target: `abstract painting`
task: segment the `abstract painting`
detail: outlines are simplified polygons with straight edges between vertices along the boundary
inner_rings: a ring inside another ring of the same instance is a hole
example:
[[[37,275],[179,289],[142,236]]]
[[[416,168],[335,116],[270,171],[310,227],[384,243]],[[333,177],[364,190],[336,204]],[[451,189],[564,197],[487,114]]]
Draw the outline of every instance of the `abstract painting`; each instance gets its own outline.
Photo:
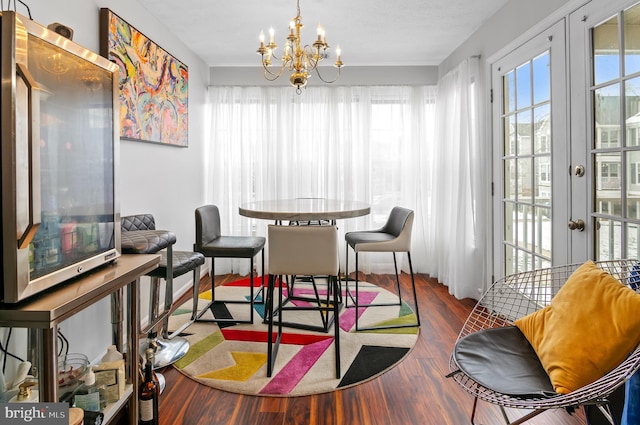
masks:
[[[100,11],[100,54],[113,61],[119,67],[120,93],[120,138],[125,139],[158,143],[182,147],[188,147],[188,67],[167,52],[109,9],[103,7]]]

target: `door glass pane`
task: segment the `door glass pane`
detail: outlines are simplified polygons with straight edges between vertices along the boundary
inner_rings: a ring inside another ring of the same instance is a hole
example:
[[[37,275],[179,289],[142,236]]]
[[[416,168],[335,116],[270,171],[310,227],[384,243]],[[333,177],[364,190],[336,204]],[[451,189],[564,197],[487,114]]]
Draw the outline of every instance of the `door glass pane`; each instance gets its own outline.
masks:
[[[522,248],[529,250],[533,247],[534,237],[534,229],[533,227],[535,223],[533,215],[532,207],[530,206],[521,205],[519,210],[518,219],[518,230],[519,234],[518,241],[518,245]]]
[[[537,104],[549,101],[550,99],[550,56],[548,50],[533,60],[533,80],[535,85],[533,94],[534,98],[533,104]]]
[[[620,146],[620,95],[619,84],[615,84],[595,90],[595,145],[597,149],[615,148]]]
[[[550,142],[551,136],[550,103],[546,103],[534,109],[534,145],[535,153],[551,153],[551,147]]]
[[[504,160],[505,173],[505,189],[505,199],[516,200],[516,194],[515,189],[517,188],[516,181],[516,161],[512,159],[512,160]]]
[[[625,100],[626,118],[625,122],[627,127],[627,130],[631,128],[637,128],[640,121],[640,76],[626,81],[625,84]],[[627,146],[637,145],[636,140],[631,140],[627,144]]]
[[[532,101],[531,92],[531,62],[527,62],[517,68],[516,73],[516,82],[517,90],[516,99],[517,109],[521,109],[531,105]]]
[[[625,75],[629,75],[640,71],[640,4],[638,4],[624,12],[624,34],[625,56]]]
[[[517,190],[516,194],[518,202],[531,202],[532,196],[532,188],[531,184],[532,180],[532,172],[531,174],[532,166],[532,160],[528,157],[523,158],[518,158],[517,163],[518,170],[517,177]]]
[[[517,135],[518,155],[527,155],[531,153],[532,138],[531,115],[532,111],[529,109],[525,111],[517,114]]]
[[[515,71],[511,71],[505,75],[503,79],[504,101],[504,108],[505,114],[508,114],[516,109],[516,103],[515,96],[516,92],[515,87]]]
[[[505,242],[512,244],[516,244],[515,243],[517,239],[516,228],[517,228],[515,224],[517,219],[516,213],[514,208],[515,204],[510,202],[504,203],[505,209]]]
[[[630,223],[627,227],[627,254],[628,258],[638,259],[638,241],[640,238],[640,225],[634,223]]]
[[[505,150],[505,156],[515,155],[517,151],[516,150],[516,124],[515,115],[510,115],[504,118],[505,128],[504,127]]]
[[[612,153],[603,153],[595,155],[596,183],[596,200],[600,202],[607,200],[617,205],[620,205],[621,194],[620,190],[621,186],[620,171],[621,164],[620,159],[620,154]],[[607,213],[614,214],[613,209]]]
[[[507,245],[505,248],[505,274],[507,275],[511,274],[516,273],[517,269],[517,262],[516,251],[514,247]]]
[[[594,64],[595,86],[619,77],[620,73],[620,59],[618,29],[618,17],[616,15],[606,22],[594,28],[593,33],[594,57]]]
[[[626,193],[627,217],[630,219],[640,219],[640,151],[633,151],[625,153],[627,158],[626,165],[627,172]]]
[[[550,258],[552,236],[551,233],[551,223],[550,208],[538,207],[536,210],[536,222],[534,227],[536,230],[536,240],[540,242],[536,244],[536,253],[540,254],[547,258]]]
[[[622,241],[621,222],[616,220],[604,218],[596,218],[596,238],[597,256],[598,260],[608,260],[622,258],[621,250],[622,246]]]
[[[550,156],[535,157],[535,167],[536,175],[534,181],[535,186],[534,191],[534,204],[550,205],[551,201],[551,160]]]

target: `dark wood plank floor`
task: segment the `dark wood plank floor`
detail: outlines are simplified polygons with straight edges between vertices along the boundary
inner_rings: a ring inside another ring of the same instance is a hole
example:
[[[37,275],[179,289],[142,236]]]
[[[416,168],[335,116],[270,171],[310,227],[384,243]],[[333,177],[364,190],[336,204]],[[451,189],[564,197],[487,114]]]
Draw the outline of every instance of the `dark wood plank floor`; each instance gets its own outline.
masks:
[[[468,424],[472,405],[472,397],[445,376],[448,372],[448,359],[459,330],[474,304],[473,300],[458,300],[449,294],[447,288],[425,275],[416,275],[422,325],[419,338],[415,348],[402,363],[375,380],[347,389],[319,395],[289,398],[244,396],[212,389],[187,378],[172,367],[162,370],[168,386],[160,397],[160,425],[184,425],[251,424],[271,425],[292,424],[329,425],[334,424],[365,425],[407,425],[412,424],[435,425],[455,425]],[[585,425],[586,421],[581,411],[571,416],[563,410],[547,411],[530,421],[529,425]],[[505,424],[497,407],[480,402],[476,422],[486,425]],[[393,291],[392,275],[369,275],[364,279]],[[409,294],[410,277],[402,274],[403,292]],[[216,284],[232,281],[239,276],[216,276]],[[517,418],[519,412],[509,411],[510,418]],[[209,279],[203,279],[203,288],[210,284]]]

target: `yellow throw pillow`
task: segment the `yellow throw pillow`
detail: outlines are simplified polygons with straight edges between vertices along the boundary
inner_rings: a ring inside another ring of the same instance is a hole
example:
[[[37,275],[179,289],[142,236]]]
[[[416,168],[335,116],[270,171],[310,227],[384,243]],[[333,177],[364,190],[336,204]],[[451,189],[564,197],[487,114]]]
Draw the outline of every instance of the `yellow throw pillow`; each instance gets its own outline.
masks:
[[[593,261],[587,261],[573,273],[551,301],[550,305],[516,321],[516,325],[524,334],[535,350],[557,393],[567,394],[600,378],[621,363],[640,342],[640,295],[622,284],[612,276],[598,267]]]

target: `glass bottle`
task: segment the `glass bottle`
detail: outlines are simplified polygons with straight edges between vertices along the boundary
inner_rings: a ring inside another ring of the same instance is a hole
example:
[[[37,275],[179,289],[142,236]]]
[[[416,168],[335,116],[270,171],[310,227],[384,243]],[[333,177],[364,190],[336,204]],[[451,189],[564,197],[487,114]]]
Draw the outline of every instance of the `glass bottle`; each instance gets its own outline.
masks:
[[[154,355],[155,357],[154,350],[151,348],[147,348],[145,352],[146,356],[146,361],[152,365],[152,375],[153,379],[156,383],[158,390],[158,391],[159,396],[162,392],[164,385],[160,378],[153,368],[153,367],[155,360]]]
[[[158,425],[158,397],[159,389],[153,377],[153,372],[152,365],[148,360],[145,364],[144,380],[139,389],[139,406],[140,418],[139,425]]]
[[[100,396],[98,388],[95,383],[95,375],[92,369],[88,369],[90,370],[85,374],[83,383],[75,390],[73,397],[75,407],[81,408],[85,411],[92,411],[97,412],[101,411],[100,406]]]

